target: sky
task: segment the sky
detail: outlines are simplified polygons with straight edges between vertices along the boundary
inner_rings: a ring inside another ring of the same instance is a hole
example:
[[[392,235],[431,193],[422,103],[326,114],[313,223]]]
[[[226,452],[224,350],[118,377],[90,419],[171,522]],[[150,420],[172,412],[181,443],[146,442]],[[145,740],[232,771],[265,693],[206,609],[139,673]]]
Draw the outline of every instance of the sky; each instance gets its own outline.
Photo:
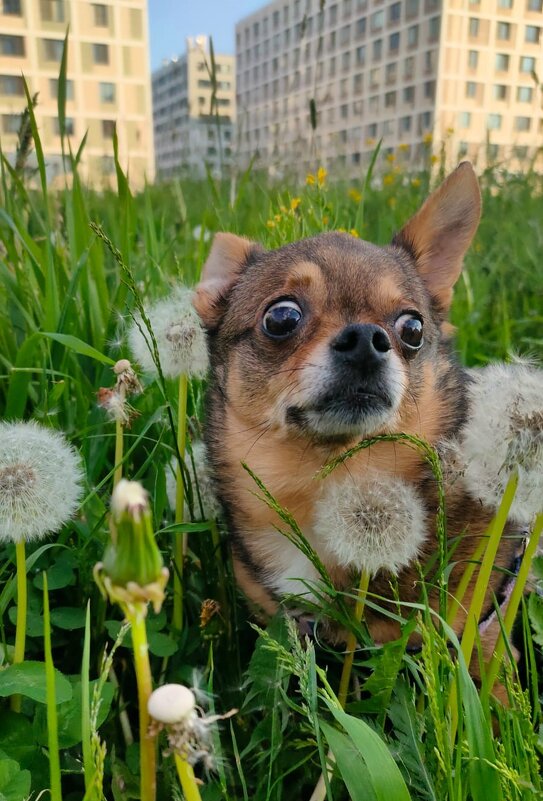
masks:
[[[185,37],[203,34],[212,35],[216,52],[234,54],[235,50],[235,26],[236,22],[266,4],[266,0],[148,0],[151,53],[151,65],[153,70],[160,66],[163,59],[181,54],[185,49]]]

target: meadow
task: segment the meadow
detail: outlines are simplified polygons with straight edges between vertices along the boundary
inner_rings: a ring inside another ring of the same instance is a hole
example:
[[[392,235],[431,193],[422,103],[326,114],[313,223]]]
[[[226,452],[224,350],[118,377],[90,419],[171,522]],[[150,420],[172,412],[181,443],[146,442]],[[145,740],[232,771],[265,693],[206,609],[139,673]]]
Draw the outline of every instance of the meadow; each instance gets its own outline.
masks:
[[[31,112],[25,152],[16,168],[2,157],[0,225],[0,417],[6,421],[29,420],[62,432],[81,455],[84,468],[83,495],[77,513],[54,534],[27,544],[25,585],[28,598],[25,661],[13,664],[18,598],[15,545],[0,532],[0,797],[12,801],[50,796],[55,801],[117,801],[140,798],[140,756],[137,690],[132,638],[118,605],[106,602],[92,575],[109,542],[109,508],[116,473],[140,482],[149,493],[151,527],[170,575],[160,612],[149,609],[146,622],[153,685],[177,681],[195,689],[208,736],[194,770],[201,783],[180,787],[174,759],[165,755],[165,734],[158,735],[157,798],[243,801],[309,801],[324,768],[321,798],[360,801],[543,799],[537,652],[543,641],[543,616],[539,603],[521,600],[518,621],[524,657],[522,683],[510,665],[504,669],[509,706],[502,706],[471,681],[458,643],[446,626],[435,625],[424,603],[401,611],[403,638],[376,649],[345,604],[325,609],[350,629],[364,647],[355,651],[350,693],[344,711],[337,695],[345,653],[321,641],[303,644],[281,614],[264,629],[256,624],[233,582],[226,531],[220,520],[203,520],[196,501],[200,490],[185,479],[189,520],[179,519],[166,488],[184,427],[190,444],[202,439],[205,379],[189,380],[185,415],[179,413],[179,381],[138,373],[144,390],[130,397],[130,425],[117,425],[99,402],[116,381],[113,365],[131,357],[126,335],[135,314],[179,285],[195,285],[215,231],[232,231],[273,246],[325,230],[343,230],[377,243],[387,243],[439,180],[440,164],[433,163],[429,141],[426,168],[412,173],[402,166],[402,154],[376,154],[373,176],[365,171],[345,182],[317,167],[302,185],[274,185],[257,170],[200,182],[176,178],[133,195],[118,161],[116,190],[91,191],[78,178],[78,156],[68,153],[65,186],[49,190],[37,129]],[[534,171],[512,176],[498,164],[480,175],[484,215],[456,292],[452,313],[459,357],[465,365],[481,365],[525,353],[539,358],[543,352],[543,181]],[[176,624],[172,589],[175,577],[174,541],[184,534],[189,538],[183,568],[181,629]],[[407,636],[415,623],[423,633],[424,647],[418,656],[406,650]],[[25,161],[31,147],[36,153],[39,169],[31,175]],[[279,510],[292,538],[297,532],[285,509]],[[209,717],[235,711],[230,717],[213,723]],[[540,562],[535,562],[535,578],[543,578]],[[325,770],[330,748],[336,759]]]

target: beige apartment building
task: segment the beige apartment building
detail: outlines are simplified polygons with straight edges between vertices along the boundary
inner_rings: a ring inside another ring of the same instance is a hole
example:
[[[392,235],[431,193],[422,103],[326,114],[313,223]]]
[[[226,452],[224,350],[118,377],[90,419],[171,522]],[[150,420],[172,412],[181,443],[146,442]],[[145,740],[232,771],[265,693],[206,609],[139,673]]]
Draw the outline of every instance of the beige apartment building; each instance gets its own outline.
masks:
[[[174,172],[183,171],[188,174],[203,177],[206,169],[219,176],[232,162],[233,144],[236,115],[235,59],[232,55],[214,54],[214,67],[211,59],[209,38],[203,35],[186,39],[186,53],[168,61],[152,75],[153,114],[156,166],[157,176],[169,176]]]
[[[429,148],[445,155],[449,166],[466,156],[480,166],[495,160],[512,169],[521,169],[532,162],[543,167],[543,96],[538,76],[543,79],[543,0],[352,0],[276,0],[239,22],[236,27],[239,132],[242,159],[246,162],[257,153],[258,163],[282,174],[286,168],[312,169],[317,163],[350,172],[369,161],[377,140],[382,139],[385,151],[398,151],[404,160],[416,166],[428,157]]]
[[[110,184],[115,175],[112,137],[117,126],[120,160],[134,188],[141,186],[145,178],[152,179],[154,173],[147,8],[147,0],[113,0],[97,3],[86,0],[0,0],[0,138],[3,151],[10,159],[14,158],[21,113],[26,105],[22,75],[26,77],[31,94],[39,93],[36,112],[49,178],[52,182],[63,174],[62,155],[57,108],[58,76],[66,31],[69,25],[67,102],[66,107],[66,129],[73,151],[77,150],[86,132],[87,138],[81,162],[82,177],[98,188]]]

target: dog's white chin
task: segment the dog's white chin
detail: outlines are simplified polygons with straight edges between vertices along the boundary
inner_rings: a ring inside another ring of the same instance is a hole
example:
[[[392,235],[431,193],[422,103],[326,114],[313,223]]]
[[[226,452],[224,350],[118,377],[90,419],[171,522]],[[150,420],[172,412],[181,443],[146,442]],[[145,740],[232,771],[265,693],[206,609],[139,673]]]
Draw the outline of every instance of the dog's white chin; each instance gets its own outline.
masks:
[[[304,420],[307,431],[321,438],[343,438],[362,439],[381,434],[394,430],[396,419],[396,411],[389,408],[380,413],[363,415],[356,422],[342,420],[342,415],[335,413],[308,411],[304,412]]]

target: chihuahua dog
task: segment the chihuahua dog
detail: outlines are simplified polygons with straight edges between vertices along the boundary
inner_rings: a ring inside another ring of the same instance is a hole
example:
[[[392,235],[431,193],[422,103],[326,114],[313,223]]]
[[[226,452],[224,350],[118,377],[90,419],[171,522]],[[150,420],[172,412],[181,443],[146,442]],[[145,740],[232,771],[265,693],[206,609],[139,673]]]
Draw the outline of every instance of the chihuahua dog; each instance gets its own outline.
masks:
[[[404,481],[416,488],[424,506],[417,559],[395,571],[384,566],[372,577],[370,592],[389,598],[391,572],[396,572],[401,601],[420,602],[420,573],[416,562],[431,562],[437,551],[435,524],[438,496],[436,483],[421,453],[393,441],[379,441],[356,454],[324,480],[314,478],[323,465],[363,439],[386,433],[406,432],[437,446],[458,434],[467,416],[466,386],[470,375],[459,366],[452,352],[452,326],[446,321],[454,285],[461,273],[463,259],[479,224],[480,192],[471,164],[461,163],[385,248],[340,233],[325,233],[269,251],[258,244],[228,233],[217,233],[193,302],[207,331],[211,365],[211,384],[208,399],[207,444],[211,467],[232,538],[235,570],[240,587],[256,605],[271,615],[284,595],[299,594],[299,603],[318,576],[311,562],[278,531],[279,516],[254,495],[255,484],[242,465],[245,461],[283,508],[290,512],[324,564],[338,590],[354,590],[357,574],[320,549],[315,530],[315,510],[328,481],[361,481],[376,470],[382,481]],[[460,482],[452,482],[447,495],[447,536],[457,541],[448,590],[453,593],[493,515],[463,490]],[[368,608],[365,619],[375,640],[382,642],[399,636],[398,623]],[[508,571],[518,551],[518,539],[504,536],[496,564]],[[491,615],[493,593],[503,593],[504,571],[495,570],[491,581],[483,617]],[[465,616],[459,612],[454,627],[461,632]],[[432,606],[437,607],[437,589],[428,597]],[[488,656],[495,641],[486,633]]]

